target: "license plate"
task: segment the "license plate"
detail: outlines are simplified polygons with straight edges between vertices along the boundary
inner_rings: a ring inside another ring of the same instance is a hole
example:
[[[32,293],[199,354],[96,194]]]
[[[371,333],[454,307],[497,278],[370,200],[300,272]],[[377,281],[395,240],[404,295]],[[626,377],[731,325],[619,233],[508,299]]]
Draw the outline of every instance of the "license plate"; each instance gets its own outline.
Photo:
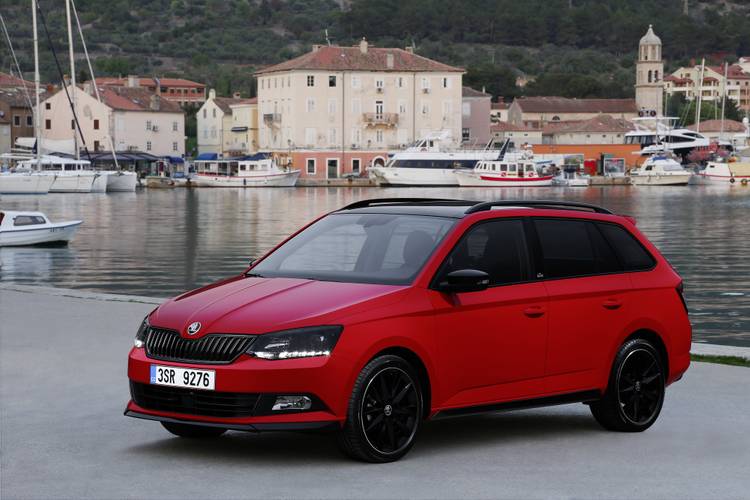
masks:
[[[150,384],[178,387],[211,390],[215,390],[215,371],[211,370],[202,370],[169,366],[155,365],[151,365],[150,370]]]

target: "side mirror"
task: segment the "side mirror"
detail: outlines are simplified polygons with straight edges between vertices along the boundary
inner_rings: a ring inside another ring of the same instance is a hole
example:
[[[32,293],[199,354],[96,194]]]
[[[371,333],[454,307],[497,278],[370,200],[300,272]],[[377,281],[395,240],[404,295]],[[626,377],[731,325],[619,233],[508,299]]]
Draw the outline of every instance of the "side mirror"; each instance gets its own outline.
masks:
[[[475,269],[463,269],[450,272],[445,276],[438,285],[437,289],[442,292],[449,293],[460,293],[480,291],[488,288],[490,280],[488,273]]]

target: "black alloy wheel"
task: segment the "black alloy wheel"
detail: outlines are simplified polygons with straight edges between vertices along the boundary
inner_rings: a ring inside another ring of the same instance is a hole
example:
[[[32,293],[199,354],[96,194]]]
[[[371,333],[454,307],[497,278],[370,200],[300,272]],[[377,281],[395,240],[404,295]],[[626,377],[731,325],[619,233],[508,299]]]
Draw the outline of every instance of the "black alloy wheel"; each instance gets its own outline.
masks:
[[[371,462],[388,462],[397,460],[407,453],[413,444],[423,416],[423,406],[422,389],[413,368],[401,357],[386,355],[374,359],[364,368],[357,379],[349,406],[348,419],[339,436],[339,441],[346,453],[355,458]]]
[[[643,339],[634,339],[627,342],[620,348],[613,365],[607,390],[601,400],[591,403],[590,408],[597,421],[606,429],[627,432],[637,432],[645,430],[655,422],[661,410],[664,401],[666,376],[661,357],[652,344]]]

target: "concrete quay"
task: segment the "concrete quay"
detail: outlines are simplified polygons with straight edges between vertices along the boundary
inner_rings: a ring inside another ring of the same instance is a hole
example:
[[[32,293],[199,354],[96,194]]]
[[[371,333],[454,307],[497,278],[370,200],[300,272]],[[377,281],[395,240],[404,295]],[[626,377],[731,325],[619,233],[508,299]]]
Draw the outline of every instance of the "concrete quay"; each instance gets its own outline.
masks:
[[[126,357],[138,324],[160,299],[109,295],[47,288],[0,285],[0,495],[4,499],[39,498],[588,498],[746,498],[750,489],[750,398],[746,397],[749,369],[694,362],[683,379],[668,389],[663,412],[655,425],[645,433],[627,434],[603,431],[582,404],[427,422],[412,452],[399,463],[380,465],[361,464],[342,457],[330,435],[282,433],[252,434],[231,432],[213,441],[190,441],[172,437],[156,423],[127,418],[121,415],[128,397]]]

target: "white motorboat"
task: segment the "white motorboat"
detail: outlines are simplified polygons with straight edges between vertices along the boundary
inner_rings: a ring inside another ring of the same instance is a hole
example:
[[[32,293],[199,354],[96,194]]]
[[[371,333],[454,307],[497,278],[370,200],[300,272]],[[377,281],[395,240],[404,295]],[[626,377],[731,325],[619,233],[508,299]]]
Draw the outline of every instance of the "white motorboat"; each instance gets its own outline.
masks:
[[[745,186],[750,185],[750,158],[743,159],[739,159],[735,157],[731,157],[725,160],[709,162],[706,167],[697,173],[697,177],[704,183],[716,184],[737,184]]]
[[[250,156],[237,158],[206,160],[196,160],[194,164],[196,169],[196,174],[190,178],[190,185],[196,187],[294,187],[300,175],[300,170],[284,169],[279,168],[273,159],[263,153]]]
[[[464,187],[517,187],[548,186],[552,184],[553,176],[542,173],[537,165],[530,159],[518,161],[492,160],[488,161],[479,161],[473,170],[457,170],[455,173],[459,186]]]
[[[82,222],[80,220],[52,223],[42,212],[27,212],[1,211],[0,216],[0,246],[21,246],[51,244],[67,244],[73,237]]]
[[[53,176],[54,180],[49,190],[50,193],[87,193],[94,192],[105,193],[107,188],[107,174],[98,172],[90,168],[90,163],[86,160],[78,160],[50,155],[43,155],[38,164],[36,159],[30,159],[18,163],[17,171],[26,171],[44,175]]]
[[[114,170],[110,171],[100,171],[99,173],[106,176],[106,192],[134,192],[137,185],[137,175],[135,172],[125,171],[117,171]]]
[[[450,149],[445,144],[449,142],[449,137],[445,134],[435,134],[415,142],[402,151],[395,152],[384,165],[370,167],[368,171],[371,178],[380,184],[391,185],[436,186],[455,186],[459,184],[456,174],[458,170],[474,169],[480,161],[496,160],[502,158],[502,152],[488,148],[480,149]]]
[[[631,183],[635,185],[687,185],[693,174],[689,171],[683,168],[681,164],[672,157],[661,154],[651,156],[638,168],[630,171]]]
[[[29,172],[17,173],[4,172],[0,174],[0,194],[47,194],[55,180],[54,176],[47,175]]]
[[[569,165],[564,167],[560,173],[556,176],[554,178],[552,182],[555,185],[569,187],[588,187],[591,182],[591,177],[588,175],[581,174],[578,167],[573,165]]]

